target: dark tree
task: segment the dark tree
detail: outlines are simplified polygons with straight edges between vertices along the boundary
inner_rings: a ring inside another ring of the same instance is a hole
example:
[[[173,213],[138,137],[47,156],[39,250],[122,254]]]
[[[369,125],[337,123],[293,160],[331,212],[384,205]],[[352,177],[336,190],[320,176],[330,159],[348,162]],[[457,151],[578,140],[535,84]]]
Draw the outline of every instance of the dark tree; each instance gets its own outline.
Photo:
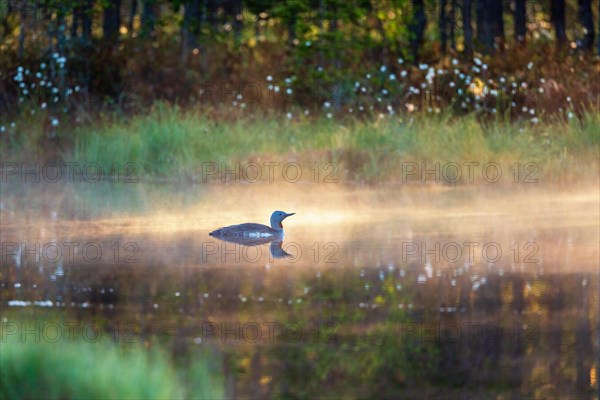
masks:
[[[463,0],[462,9],[463,29],[465,52],[468,57],[472,56],[473,39],[472,16],[472,0]]]
[[[505,34],[504,17],[503,19],[504,12],[503,1],[499,0],[491,1],[491,10],[490,17],[494,39],[495,46],[500,49],[504,49],[505,38]]]
[[[593,21],[593,17],[591,4],[591,0],[578,0],[578,13],[579,21],[584,29],[584,36],[578,42],[578,47],[586,50],[590,50],[593,48],[593,44],[595,36],[595,29]]]
[[[526,0],[516,0],[515,3],[514,13],[515,35],[515,41],[520,44],[525,44],[526,40],[527,27],[526,26]]]
[[[154,32],[156,22],[157,14],[157,4],[156,0],[143,0],[142,4],[141,27],[141,34],[144,38],[150,35]]]
[[[441,46],[441,50],[444,55],[447,49],[448,29],[448,21],[449,17],[447,11],[447,0],[440,0],[439,21],[439,26]]]
[[[482,44],[484,51],[489,52],[493,51],[496,47],[502,49],[504,46],[504,32],[503,9],[502,1],[494,0],[477,0],[477,40]]]
[[[50,25],[51,29],[49,30],[53,31],[53,35],[55,39],[55,45],[57,50],[62,53],[66,46],[65,24],[65,19],[68,13],[72,12],[72,10],[67,3],[56,3],[55,14],[56,18]]]
[[[236,45],[240,44],[243,25],[242,14],[243,7],[242,0],[232,0],[231,8],[231,12],[233,19],[233,29],[235,40]]]
[[[219,25],[223,22],[222,17],[224,13],[220,12],[223,10],[223,5],[221,1],[210,0],[205,3],[202,1],[205,10],[207,22],[210,27],[213,31],[218,31]]]
[[[551,0],[551,20],[555,30],[557,43],[558,46],[563,46],[567,40],[566,32],[565,11],[565,0]]]
[[[492,13],[492,5],[490,4],[497,0],[477,0],[476,7],[476,21],[477,41],[482,45],[485,52],[491,52],[494,47],[493,20]]]
[[[592,328],[589,316],[591,312],[590,307],[590,292],[589,285],[583,286],[575,297],[578,303],[578,314],[577,323],[575,329],[575,349],[576,387],[578,394],[582,394],[589,390],[590,384],[590,368],[593,361],[595,361],[590,355],[590,351],[594,346],[592,342]],[[590,280],[590,274],[585,274],[585,279]]]
[[[456,18],[455,11],[457,6],[456,1],[457,0],[451,0],[450,7],[449,21],[450,27],[450,38],[451,46],[452,50],[456,50],[455,30],[456,24]]]
[[[283,17],[284,21],[286,21],[287,28],[288,32],[288,44],[292,44],[296,38],[296,29],[299,16],[300,9],[295,5],[297,4],[292,4],[288,11]]]
[[[119,33],[119,28],[121,23],[120,12],[121,4],[121,0],[107,0],[106,5],[104,9],[103,28],[103,37],[106,39],[113,39],[117,37]]]
[[[24,52],[25,39],[27,28],[27,5],[24,3],[20,3],[18,6],[20,17],[19,37],[18,42],[18,57],[20,61],[23,58]]]
[[[455,14],[456,0],[440,0],[439,21],[439,25],[441,45],[441,50],[444,55],[447,50],[447,44],[449,38],[450,40],[451,49],[455,50]]]
[[[73,7],[72,10],[72,20],[70,28],[70,36],[73,38],[77,37],[78,35],[79,24],[81,20],[82,14],[82,7],[76,3]]]
[[[81,17],[82,25],[82,37],[85,43],[89,43],[91,41],[92,27],[93,10],[94,4],[93,0],[84,0],[84,4]]]
[[[197,46],[197,38],[200,31],[200,27],[202,16],[202,7],[201,0],[187,0],[183,2],[184,8],[184,13],[182,27],[182,50],[185,58],[187,58],[187,54],[189,51]]]
[[[130,5],[128,18],[127,22],[127,26],[128,32],[131,34],[133,32],[134,26],[134,20],[137,13],[138,5],[138,1],[136,0],[131,0]]]
[[[426,26],[426,18],[423,0],[412,0],[413,18],[411,22],[409,27],[410,37],[410,45],[413,58],[415,62],[418,60],[418,53],[423,41],[423,37]]]

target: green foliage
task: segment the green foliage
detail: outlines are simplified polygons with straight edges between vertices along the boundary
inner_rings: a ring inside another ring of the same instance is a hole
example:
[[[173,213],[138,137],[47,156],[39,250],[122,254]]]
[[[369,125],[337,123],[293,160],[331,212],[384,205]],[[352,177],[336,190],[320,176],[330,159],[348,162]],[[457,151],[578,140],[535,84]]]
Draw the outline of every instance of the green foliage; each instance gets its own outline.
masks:
[[[186,367],[185,373],[178,373],[160,350],[148,351],[138,344],[131,344],[129,348],[120,348],[108,342],[88,343],[79,341],[69,342],[65,339],[54,343],[43,340],[37,343],[30,337],[25,341],[21,341],[18,335],[10,335],[0,345],[0,398],[6,399],[25,398],[70,399],[102,398],[109,399],[219,398],[223,398],[222,379],[210,366],[208,360],[201,359]],[[178,375],[187,376],[188,385],[183,385]]]

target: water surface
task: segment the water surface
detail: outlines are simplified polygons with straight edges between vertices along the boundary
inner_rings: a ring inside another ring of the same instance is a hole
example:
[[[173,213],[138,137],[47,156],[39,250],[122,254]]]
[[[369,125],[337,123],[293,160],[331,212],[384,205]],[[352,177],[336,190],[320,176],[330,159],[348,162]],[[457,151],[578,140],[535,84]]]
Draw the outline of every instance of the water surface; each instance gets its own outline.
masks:
[[[101,334],[122,346],[166,344],[175,357],[193,357],[209,347],[222,363],[227,396],[241,398],[415,398],[419,397],[518,398],[594,397],[597,392],[599,215],[598,188],[566,191],[536,188],[406,187],[225,186],[129,185],[71,183],[58,185],[3,185],[1,204],[2,242],[1,295],[3,324],[27,322],[42,332],[47,322],[78,323],[76,333],[89,340]],[[209,230],[240,222],[266,222],[274,209],[297,213],[285,221],[286,235],[281,247],[290,256],[282,257],[267,244],[249,248],[208,237]]]

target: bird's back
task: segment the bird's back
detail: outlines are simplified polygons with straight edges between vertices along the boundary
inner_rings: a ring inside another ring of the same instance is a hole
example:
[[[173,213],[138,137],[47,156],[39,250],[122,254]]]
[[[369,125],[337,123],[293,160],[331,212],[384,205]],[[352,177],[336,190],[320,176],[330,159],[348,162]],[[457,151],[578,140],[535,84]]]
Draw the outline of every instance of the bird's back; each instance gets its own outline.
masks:
[[[216,230],[209,233],[210,236],[219,237],[252,237],[271,236],[279,234],[279,232],[265,225],[254,223],[245,223],[243,224],[233,225],[221,228]]]

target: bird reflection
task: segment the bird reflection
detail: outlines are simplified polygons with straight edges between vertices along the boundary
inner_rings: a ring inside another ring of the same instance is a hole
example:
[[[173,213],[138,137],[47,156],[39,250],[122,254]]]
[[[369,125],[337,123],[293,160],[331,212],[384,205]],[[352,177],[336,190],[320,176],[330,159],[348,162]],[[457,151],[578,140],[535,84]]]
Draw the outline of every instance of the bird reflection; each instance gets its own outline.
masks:
[[[291,254],[287,253],[282,247],[283,242],[281,241],[272,241],[270,245],[270,253],[273,258],[280,258],[291,257]]]
[[[271,257],[281,259],[292,255],[288,253],[283,249],[283,242],[280,237],[248,237],[232,236],[230,237],[215,237],[218,239],[225,242],[234,243],[245,246],[250,247],[254,246],[258,246],[270,243],[270,251]]]

